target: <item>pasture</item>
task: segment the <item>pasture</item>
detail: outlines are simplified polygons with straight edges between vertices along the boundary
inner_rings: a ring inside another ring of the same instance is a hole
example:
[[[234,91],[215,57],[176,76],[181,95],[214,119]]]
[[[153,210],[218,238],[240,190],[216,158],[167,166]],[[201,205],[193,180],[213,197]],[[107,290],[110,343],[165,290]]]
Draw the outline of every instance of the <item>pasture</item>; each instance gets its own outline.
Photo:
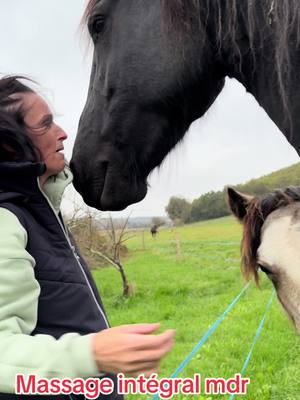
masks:
[[[240,271],[239,248],[241,228],[231,216],[219,219],[188,225],[174,229],[161,230],[156,239],[152,239],[150,233],[145,233],[145,251],[139,233],[128,242],[129,256],[124,263],[129,281],[134,286],[135,292],[130,299],[121,298],[121,284],[119,274],[112,268],[92,271],[103,299],[112,325],[146,322],[161,322],[163,329],[176,328],[176,343],[174,349],[161,366],[160,377],[170,376],[192,349],[200,338],[221,314],[227,306],[240,291],[244,284]],[[275,299],[269,313],[247,370],[244,376],[251,378],[248,395],[239,397],[249,400],[300,400],[300,341],[281,309],[280,303]],[[272,291],[272,287],[265,277],[261,275],[261,291],[252,283],[250,287],[198,354],[187,366],[180,377],[192,377],[194,373],[201,373],[203,381],[206,377],[221,377],[228,378],[241,371],[242,366]],[[218,395],[210,396],[202,395],[197,399],[228,399],[228,395]],[[180,237],[181,249],[181,259],[176,254],[176,236]],[[139,395],[127,397],[129,399],[150,397]],[[179,399],[193,399],[182,395],[173,397]]]

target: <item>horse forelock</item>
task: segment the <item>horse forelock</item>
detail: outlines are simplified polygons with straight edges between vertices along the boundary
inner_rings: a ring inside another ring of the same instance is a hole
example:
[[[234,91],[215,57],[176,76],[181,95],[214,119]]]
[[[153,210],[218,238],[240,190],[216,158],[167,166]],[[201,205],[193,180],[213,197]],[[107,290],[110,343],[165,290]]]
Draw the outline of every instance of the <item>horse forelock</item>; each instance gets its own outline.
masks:
[[[95,6],[100,0],[89,0],[83,15],[82,22],[84,25],[87,22]]]
[[[243,222],[244,228],[241,246],[242,260],[242,265],[243,273],[247,280],[252,277],[253,277],[258,284],[258,264],[257,266],[258,256],[257,252],[261,242],[261,231],[266,218],[274,211],[280,208],[296,202],[300,201],[300,187],[289,187],[283,190],[276,190],[272,193],[265,196],[253,198],[249,203],[247,209],[247,213]]]
[[[241,244],[242,264],[242,270],[245,277],[248,281],[252,277],[254,277],[256,282],[258,282],[257,264],[257,250],[259,246],[260,240],[260,232],[264,221],[261,210],[261,203],[259,198],[254,198],[249,204],[247,209],[247,213],[245,217],[244,222],[243,236]]]

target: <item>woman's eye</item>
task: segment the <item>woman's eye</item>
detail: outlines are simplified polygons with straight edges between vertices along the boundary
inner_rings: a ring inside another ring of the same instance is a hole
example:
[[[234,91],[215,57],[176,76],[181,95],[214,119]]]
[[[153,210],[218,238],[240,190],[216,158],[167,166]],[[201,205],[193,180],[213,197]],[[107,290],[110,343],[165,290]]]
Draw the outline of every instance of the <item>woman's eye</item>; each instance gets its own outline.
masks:
[[[54,122],[52,118],[47,119],[45,122],[44,120],[43,128],[46,129],[50,129],[53,123]]]
[[[49,115],[49,117],[42,121],[39,125],[39,126],[34,127],[33,129],[37,134],[42,135],[48,132],[51,128],[54,122],[52,115],[51,118]]]

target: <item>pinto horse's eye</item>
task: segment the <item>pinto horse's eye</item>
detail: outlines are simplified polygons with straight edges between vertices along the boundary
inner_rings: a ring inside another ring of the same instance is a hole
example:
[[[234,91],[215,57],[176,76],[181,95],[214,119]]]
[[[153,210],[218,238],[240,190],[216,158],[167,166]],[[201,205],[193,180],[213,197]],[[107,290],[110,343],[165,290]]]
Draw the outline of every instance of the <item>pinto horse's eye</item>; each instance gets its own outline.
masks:
[[[272,273],[271,271],[264,266],[259,264],[258,265],[261,271],[265,273],[267,275],[271,275]]]

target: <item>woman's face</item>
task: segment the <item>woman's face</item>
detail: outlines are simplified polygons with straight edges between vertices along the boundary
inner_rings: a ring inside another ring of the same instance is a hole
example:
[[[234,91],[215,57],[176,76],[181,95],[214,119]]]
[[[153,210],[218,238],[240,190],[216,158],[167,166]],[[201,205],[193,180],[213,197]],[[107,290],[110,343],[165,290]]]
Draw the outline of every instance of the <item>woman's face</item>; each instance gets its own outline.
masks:
[[[26,93],[23,97],[23,104],[25,111],[24,121],[30,131],[29,135],[35,147],[39,149],[42,160],[46,165],[47,169],[46,173],[47,177],[55,175],[63,170],[65,165],[64,155],[62,152],[64,148],[63,143],[67,136],[63,129],[56,124],[53,119],[53,115],[48,105],[42,97],[34,93]]]

